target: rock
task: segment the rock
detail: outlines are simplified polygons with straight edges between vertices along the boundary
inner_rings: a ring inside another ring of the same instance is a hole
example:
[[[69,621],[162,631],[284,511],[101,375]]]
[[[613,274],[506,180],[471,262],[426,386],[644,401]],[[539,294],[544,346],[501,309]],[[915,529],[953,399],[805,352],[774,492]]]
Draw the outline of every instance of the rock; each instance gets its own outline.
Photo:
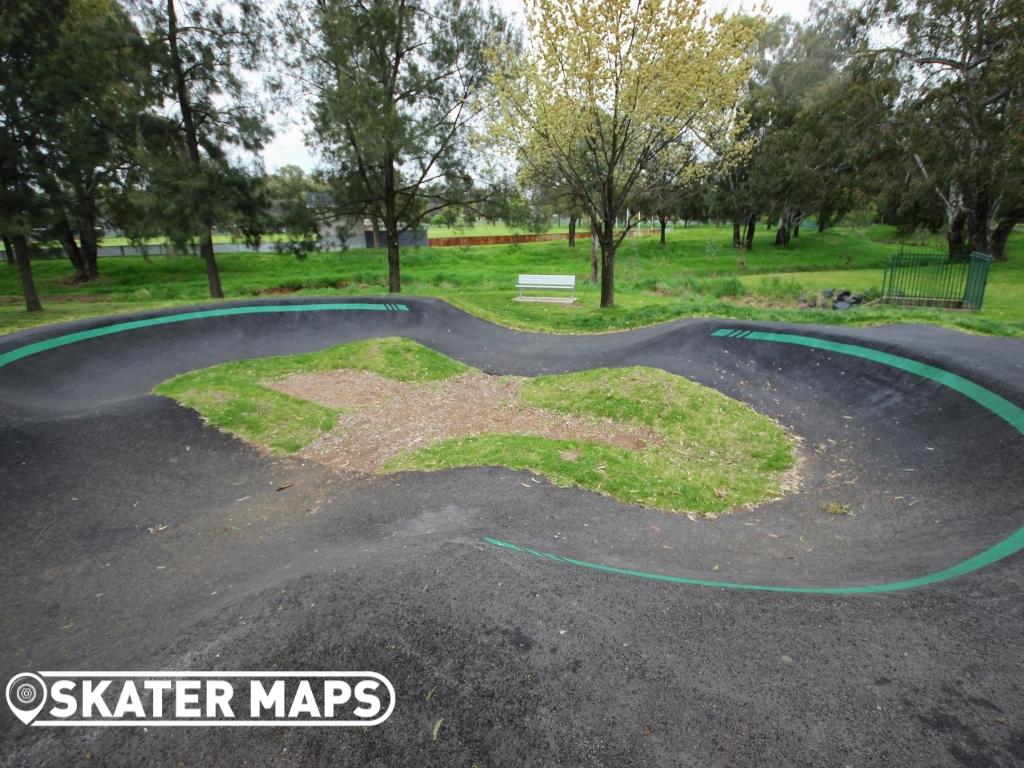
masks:
[[[843,289],[837,293],[836,297],[836,301],[849,302],[851,296],[851,292],[847,290]]]
[[[852,305],[846,301],[836,301],[832,307],[836,310],[846,310],[850,309]]]
[[[852,295],[849,300],[854,304],[859,304],[863,302],[864,298],[863,294],[858,293]]]
[[[835,294],[835,290],[831,288],[822,291],[822,296],[828,299],[832,298]]]
[[[813,308],[817,306],[817,297],[813,294],[801,293],[797,299],[797,305],[802,308]]]

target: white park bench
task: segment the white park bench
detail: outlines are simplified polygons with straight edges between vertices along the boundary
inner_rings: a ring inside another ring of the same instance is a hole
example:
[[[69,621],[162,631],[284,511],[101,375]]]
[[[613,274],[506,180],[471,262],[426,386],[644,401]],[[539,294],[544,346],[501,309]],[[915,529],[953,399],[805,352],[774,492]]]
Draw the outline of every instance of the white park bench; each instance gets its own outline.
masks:
[[[574,292],[576,280],[575,275],[542,275],[520,274],[518,278],[517,288],[520,292],[515,301],[531,301],[557,303],[575,303]],[[529,296],[523,295],[523,291],[542,291],[540,290],[563,291],[569,291],[570,295],[566,297],[546,296]]]

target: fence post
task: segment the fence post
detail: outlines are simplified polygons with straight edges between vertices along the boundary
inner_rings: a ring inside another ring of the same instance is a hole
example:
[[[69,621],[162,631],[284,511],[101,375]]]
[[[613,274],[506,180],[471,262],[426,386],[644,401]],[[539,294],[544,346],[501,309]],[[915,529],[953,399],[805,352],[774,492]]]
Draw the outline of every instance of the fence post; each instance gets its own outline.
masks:
[[[990,255],[974,251],[969,256],[970,261],[963,304],[964,308],[980,310],[982,306],[990,266],[993,260]]]

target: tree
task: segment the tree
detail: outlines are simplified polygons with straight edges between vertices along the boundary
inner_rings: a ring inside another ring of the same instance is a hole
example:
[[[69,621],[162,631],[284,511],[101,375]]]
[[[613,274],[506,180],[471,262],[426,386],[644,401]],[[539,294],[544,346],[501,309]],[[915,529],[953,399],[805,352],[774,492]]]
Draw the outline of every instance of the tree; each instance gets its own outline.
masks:
[[[636,200],[636,204],[639,209],[652,214],[658,218],[660,230],[660,245],[665,247],[667,222],[681,217],[685,204],[701,197],[705,178],[711,166],[700,162],[694,155],[691,146],[681,145],[675,148],[675,152],[667,154],[660,161],[644,171],[645,177],[643,186],[646,190],[645,196]]]
[[[830,221],[836,209],[843,207],[849,181],[856,170],[850,144],[861,139],[848,118],[846,85],[842,75],[843,64],[852,56],[861,40],[856,18],[843,6],[827,4],[816,6],[812,22],[801,25],[784,16],[770,24],[762,41],[756,74],[743,108],[751,115],[752,123],[762,129],[755,139],[758,145],[748,176],[756,198],[777,223],[775,245],[786,246],[797,233],[804,219],[815,214]]]
[[[42,307],[33,278],[29,250],[29,239],[43,207],[39,181],[44,172],[44,129],[56,120],[52,101],[46,98],[37,86],[53,73],[49,68],[53,33],[67,15],[68,3],[61,1],[38,3],[31,0],[20,0],[0,6],[0,154],[0,228],[5,239],[10,240],[19,271],[27,312],[40,311]]]
[[[286,234],[289,250],[301,259],[318,246],[321,223],[330,218],[333,206],[328,187],[324,182],[307,174],[299,167],[287,164],[266,179],[266,193],[271,204],[272,216],[275,229]]]
[[[505,218],[506,223],[513,232],[527,231],[537,235],[547,231],[550,227],[551,208],[549,203],[539,194],[526,195],[519,191],[515,191],[508,197]]]
[[[281,18],[288,43],[295,52],[288,65],[299,74],[299,85],[313,94],[314,143],[332,170],[336,198],[347,214],[368,215],[383,222],[386,237],[390,292],[401,291],[399,236],[442,208],[475,201],[446,198],[444,188],[471,188],[467,181],[468,154],[467,129],[478,111],[472,100],[487,82],[491,67],[485,51],[511,40],[504,20],[494,9],[484,10],[476,0],[367,0],[288,0]]]
[[[263,237],[267,232],[277,231],[281,223],[271,210],[272,178],[264,173],[262,167],[256,166],[250,169],[238,168],[233,175],[231,188],[229,192],[231,199],[230,206],[232,215],[228,221],[234,235],[240,236],[246,245],[257,250],[261,248]]]
[[[1024,217],[1024,190],[1021,185],[1024,94],[1019,74],[1024,70],[1024,4],[1019,0],[884,0],[875,6],[876,14],[894,27],[899,37],[895,45],[874,51],[880,57],[893,57],[903,65],[905,107],[901,114],[906,150],[920,174],[937,195],[945,209],[951,253],[962,246],[965,226],[971,249],[988,252],[998,259],[1005,258],[1005,242],[1014,225]]]
[[[47,61],[47,75],[36,82],[37,96],[50,102],[53,119],[40,126],[42,146],[37,182],[46,197],[50,232],[63,244],[75,271],[75,282],[85,282],[98,276],[98,245],[96,233],[102,209],[120,189],[126,167],[132,163],[132,149],[142,114],[154,104],[155,91],[143,39],[117,0],[70,0],[67,14],[54,29]]]
[[[704,147],[702,133],[729,109],[749,71],[749,54],[758,32],[758,22],[750,17],[701,16],[701,3],[682,0],[532,0],[526,5],[530,44],[521,57],[502,51],[493,56],[504,64],[495,84],[498,97],[493,118],[494,132],[514,150],[521,164],[531,167],[536,177],[569,186],[595,224],[601,251],[601,307],[614,307],[614,266],[616,249],[636,221],[629,220],[617,231],[616,222],[625,215],[628,203],[648,192],[649,175],[643,173],[681,144]]]
[[[165,199],[164,210],[180,221],[178,236],[198,237],[212,297],[224,297],[213,248],[213,230],[219,215],[223,215],[222,199],[232,183],[228,147],[250,152],[259,151],[270,132],[243,72],[254,70],[262,55],[266,32],[257,6],[245,0],[234,6],[223,2],[209,6],[198,0],[162,0],[142,7],[141,15],[156,57],[165,96],[175,106],[184,156],[178,158],[178,168],[168,158],[154,178],[163,184],[158,191]]]

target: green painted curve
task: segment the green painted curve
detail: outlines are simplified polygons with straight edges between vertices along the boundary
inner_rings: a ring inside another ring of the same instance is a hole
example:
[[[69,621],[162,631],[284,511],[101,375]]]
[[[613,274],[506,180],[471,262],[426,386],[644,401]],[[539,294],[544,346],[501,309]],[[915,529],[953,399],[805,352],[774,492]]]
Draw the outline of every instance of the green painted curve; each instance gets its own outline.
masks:
[[[287,313],[321,311],[408,311],[406,304],[358,302],[345,303],[317,303],[293,305],[257,305],[203,310],[165,315],[139,320],[127,321],[63,335],[19,347],[0,355],[0,368],[21,359],[48,350],[82,341],[132,330],[193,320],[228,316],[273,313]]]
[[[695,586],[740,590],[829,595],[851,595],[895,592],[943,582],[981,569],[1024,549],[1024,526],[991,547],[950,567],[911,579],[877,584],[829,587],[768,585],[752,583],[717,581],[664,574],[585,561],[536,550],[492,537],[484,537],[486,542],[494,546],[563,564],[654,581]],[[723,328],[710,334],[716,337],[798,345],[858,357],[906,371],[946,386],[976,402],[1004,420],[1024,434],[1024,409],[976,383],[945,370],[908,358],[861,346],[794,334],[742,330]]]

